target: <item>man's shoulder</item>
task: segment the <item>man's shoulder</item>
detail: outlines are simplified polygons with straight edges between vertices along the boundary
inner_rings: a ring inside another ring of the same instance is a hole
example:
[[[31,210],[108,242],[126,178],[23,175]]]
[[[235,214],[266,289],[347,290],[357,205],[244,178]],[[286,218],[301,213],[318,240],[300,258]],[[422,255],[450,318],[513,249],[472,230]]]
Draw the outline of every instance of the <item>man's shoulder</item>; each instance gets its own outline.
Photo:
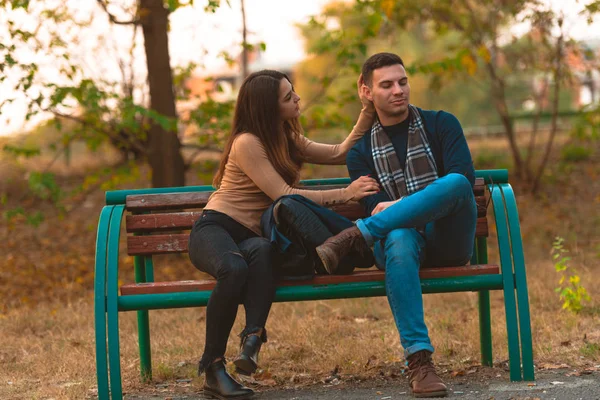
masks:
[[[452,113],[442,110],[426,110],[418,108],[421,114],[427,131],[434,135],[439,135],[443,132],[463,132],[459,121]]]
[[[428,110],[422,109],[417,107],[420,112],[422,116],[426,121],[428,123],[433,123],[454,122],[454,121],[458,122],[458,119],[451,113],[444,110]]]
[[[370,130],[369,130],[356,142],[350,150],[349,153],[362,154],[370,151],[371,145]]]

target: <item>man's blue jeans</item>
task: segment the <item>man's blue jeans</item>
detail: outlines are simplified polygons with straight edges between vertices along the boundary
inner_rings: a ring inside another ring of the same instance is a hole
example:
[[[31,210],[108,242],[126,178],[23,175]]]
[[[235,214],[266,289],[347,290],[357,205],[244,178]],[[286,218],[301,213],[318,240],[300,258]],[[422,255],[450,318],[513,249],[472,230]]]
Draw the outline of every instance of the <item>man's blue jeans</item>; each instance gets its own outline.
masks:
[[[404,198],[376,215],[360,220],[356,224],[369,245],[375,244],[375,254],[378,266],[386,271],[386,288],[388,300],[400,334],[400,338],[406,357],[422,350],[434,351],[424,319],[423,304],[419,273],[420,266],[452,266],[465,264],[472,256],[477,216],[477,210],[471,183],[462,175],[453,173],[438,179],[422,190]],[[422,235],[416,228],[425,226],[425,230]]]

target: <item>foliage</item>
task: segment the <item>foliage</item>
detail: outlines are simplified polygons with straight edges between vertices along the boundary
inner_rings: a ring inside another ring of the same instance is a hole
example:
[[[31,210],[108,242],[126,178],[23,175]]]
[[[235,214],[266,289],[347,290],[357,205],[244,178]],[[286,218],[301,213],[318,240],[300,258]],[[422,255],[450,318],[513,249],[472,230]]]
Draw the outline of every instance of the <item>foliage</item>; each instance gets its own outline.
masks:
[[[593,153],[593,149],[575,144],[568,144],[561,149],[561,157],[562,161],[567,162],[579,162],[584,161],[589,159]]]
[[[40,211],[30,212],[25,211],[22,207],[17,207],[3,212],[3,217],[7,222],[9,227],[13,226],[13,222],[16,218],[20,216],[24,218],[26,224],[35,227],[39,226],[44,220],[44,215]]]
[[[576,120],[573,129],[572,136],[576,139],[586,141],[596,141],[600,140],[600,104],[584,108],[583,112]]]
[[[576,117],[570,134],[570,140],[561,150],[561,160],[566,163],[570,163],[581,162],[589,159],[593,156],[595,149],[600,141],[600,105],[593,105],[584,108]]]
[[[559,295],[560,300],[563,301],[562,308],[570,311],[574,313],[579,313],[583,308],[582,302],[586,301],[590,302],[591,298],[587,291],[581,284],[581,279],[573,267],[568,264],[572,260],[568,255],[568,250],[564,248],[564,239],[561,237],[556,237],[553,243],[551,255],[555,265],[554,265],[556,272],[560,273],[561,277],[559,281],[559,285],[555,290]]]
[[[36,147],[37,148],[25,147],[21,147],[9,144],[5,144],[3,147],[3,151],[14,156],[22,156],[26,158],[34,157],[40,155],[40,149]]]
[[[501,2],[465,0],[433,0],[419,1],[357,0],[351,4],[335,2],[301,29],[312,57],[300,67],[299,72],[304,85],[320,95],[322,102],[315,104],[309,99],[309,106],[314,106],[307,115],[308,127],[321,127],[325,121],[335,120],[336,113],[355,114],[357,109],[348,107],[357,73],[356,65],[370,54],[380,51],[398,52],[407,64],[407,70],[411,75],[411,102],[427,107],[451,109],[463,123],[476,124],[502,123],[509,143],[515,174],[527,180],[536,190],[551,152],[556,130],[556,117],[561,107],[569,107],[571,99],[568,87],[575,78],[568,68],[568,57],[581,57],[585,50],[569,37],[563,26],[563,17],[537,0],[514,0]],[[538,126],[536,117],[527,152],[520,151],[512,115],[525,110],[524,104],[535,103],[535,113],[549,110],[552,116],[551,138],[541,141],[537,136]],[[354,54],[351,65],[355,74],[350,75],[338,58],[338,54]],[[510,33],[511,27],[520,23],[530,24],[531,31],[518,37]],[[545,146],[541,160],[534,160],[534,148]]]
[[[229,119],[232,109],[232,102],[221,103],[199,100],[189,119],[181,121],[162,115],[151,108],[146,99],[145,77],[136,76],[133,66],[133,56],[137,41],[136,36],[144,14],[137,2],[120,6],[122,12],[131,14],[131,20],[121,21],[111,13],[117,6],[106,0],[97,0],[101,10],[114,25],[131,30],[132,38],[128,54],[120,54],[105,47],[93,50],[104,52],[118,64],[123,76],[121,81],[108,78],[89,68],[81,61],[85,58],[80,53],[90,50],[79,45],[78,37],[89,28],[94,14],[84,14],[64,3],[48,1],[33,2],[14,0],[0,0],[0,9],[7,24],[4,28],[7,38],[0,45],[0,84],[9,85],[27,99],[26,121],[38,116],[53,115],[56,127],[61,131],[65,119],[77,122],[76,126],[63,132],[62,140],[51,150],[60,151],[74,141],[84,141],[92,151],[107,142],[123,153],[123,160],[127,161],[132,154],[136,160],[146,162],[150,156],[148,131],[153,124],[168,132],[184,131],[186,125],[193,125],[202,133],[192,147],[197,148],[217,148],[221,146],[223,133],[229,129]],[[189,99],[185,84],[197,65],[192,63],[185,66],[174,66],[173,71],[173,86],[179,99]],[[167,0],[165,8],[172,13],[194,4],[193,0]],[[230,1],[206,1],[203,7],[206,13],[214,13],[224,2],[231,7]],[[5,147],[4,151],[31,156],[37,154],[26,148]],[[14,102],[14,97],[0,101],[0,108]],[[252,44],[244,42],[244,46],[266,48],[264,43]],[[29,19],[34,20],[35,26],[29,23]]]
[[[177,143],[177,151],[183,153],[180,148],[191,147],[193,151],[184,167],[188,168],[205,149],[217,151],[230,127],[230,118],[234,102],[218,102],[211,99],[195,99],[195,105],[186,118],[168,117],[158,112],[149,105],[146,76],[134,70],[134,49],[138,46],[137,33],[148,11],[137,0],[117,5],[105,0],[97,0],[98,8],[90,13],[70,6],[66,2],[38,1],[0,0],[0,22],[6,22],[0,29],[3,39],[0,45],[0,94],[5,86],[27,100],[26,121],[51,115],[54,128],[59,132],[48,146],[46,137],[41,139],[45,144],[35,142],[21,143],[14,141],[1,147],[4,153],[20,159],[54,154],[49,165],[41,171],[30,174],[28,180],[29,193],[16,200],[35,199],[49,202],[61,207],[61,199],[100,189],[114,188],[139,176],[139,162],[145,163],[161,155],[150,151],[149,135],[152,126],[157,126],[164,132],[187,132],[191,126],[196,135],[186,136],[187,142],[182,146]],[[50,168],[58,159],[63,158],[68,162],[73,148],[80,148],[80,142],[93,152],[111,145],[123,155],[118,165],[89,174],[79,188],[69,193],[63,192],[56,182]],[[186,83],[196,68],[196,63],[172,67],[173,87],[178,99],[190,100]],[[111,21],[109,32],[98,34],[98,48],[90,49],[78,39],[93,32],[91,24],[98,12]],[[169,14],[194,4],[193,0],[168,0],[164,4]],[[84,58],[91,52],[106,54],[98,67],[87,65]],[[209,1],[202,5],[206,13],[214,13],[224,2],[231,7],[230,0],[223,1]],[[122,75],[121,81],[100,73],[103,67],[113,68],[117,63]],[[26,215],[19,208],[2,213],[9,222]],[[124,41],[113,32],[117,25],[122,32],[131,32],[131,42]],[[127,21],[121,20],[111,12],[119,10],[132,18]],[[0,109],[14,102],[16,98],[1,98]],[[264,50],[265,44],[243,43],[248,48],[256,46]],[[125,53],[122,45],[117,51],[116,40],[130,48]],[[26,217],[25,221],[37,223],[38,219]]]

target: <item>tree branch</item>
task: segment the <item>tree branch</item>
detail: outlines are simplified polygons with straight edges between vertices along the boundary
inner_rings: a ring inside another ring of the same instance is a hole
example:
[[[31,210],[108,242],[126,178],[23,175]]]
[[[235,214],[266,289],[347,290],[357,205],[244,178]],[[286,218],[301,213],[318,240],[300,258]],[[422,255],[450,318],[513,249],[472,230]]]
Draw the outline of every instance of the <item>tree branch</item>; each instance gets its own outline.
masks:
[[[94,127],[94,129],[106,135],[111,139],[121,143],[128,147],[132,147],[139,151],[142,154],[146,156],[148,155],[147,149],[139,143],[120,136],[113,133],[108,130],[104,129],[99,129],[98,127]],[[83,119],[72,115],[66,114],[61,113],[55,110],[44,110],[51,112],[56,116],[77,122],[85,126],[91,126],[91,124]]]
[[[564,49],[564,29],[562,25],[562,14],[559,19],[559,26],[561,30],[560,35],[557,40],[554,63],[555,63],[553,76],[554,82],[554,86],[552,108],[552,114],[550,136],[548,140],[543,158],[540,164],[533,182],[531,192],[536,194],[540,186],[542,176],[550,156],[557,129],[557,123],[559,103],[560,87],[560,83],[562,76],[562,64],[564,57],[563,51]]]
[[[102,8],[108,16],[110,21],[115,24],[120,25],[139,25],[141,22],[139,18],[134,18],[128,21],[123,21],[116,19],[118,18],[108,11],[108,2],[104,0],[97,0],[98,3]]]
[[[203,152],[220,153],[224,150],[210,145],[204,146],[193,144],[185,144],[180,147],[183,148],[187,148],[196,149],[196,151],[192,153],[187,162],[184,162],[185,168],[187,171],[195,161]]]
[[[341,70],[345,67],[346,63],[338,67],[336,73],[331,76],[329,82],[321,87],[317,93],[309,100],[305,102],[302,108],[302,112],[305,112],[307,110],[320,100],[325,94],[329,88],[340,75],[341,74]]]

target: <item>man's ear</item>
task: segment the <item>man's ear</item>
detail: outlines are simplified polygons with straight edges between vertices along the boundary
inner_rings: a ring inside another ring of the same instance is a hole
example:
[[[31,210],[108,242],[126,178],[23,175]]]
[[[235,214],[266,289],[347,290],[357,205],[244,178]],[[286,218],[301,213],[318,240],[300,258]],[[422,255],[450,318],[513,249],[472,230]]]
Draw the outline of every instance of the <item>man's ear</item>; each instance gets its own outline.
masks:
[[[363,88],[365,96],[368,100],[372,102],[373,100],[373,96],[372,91],[370,87],[366,85],[363,85]]]

